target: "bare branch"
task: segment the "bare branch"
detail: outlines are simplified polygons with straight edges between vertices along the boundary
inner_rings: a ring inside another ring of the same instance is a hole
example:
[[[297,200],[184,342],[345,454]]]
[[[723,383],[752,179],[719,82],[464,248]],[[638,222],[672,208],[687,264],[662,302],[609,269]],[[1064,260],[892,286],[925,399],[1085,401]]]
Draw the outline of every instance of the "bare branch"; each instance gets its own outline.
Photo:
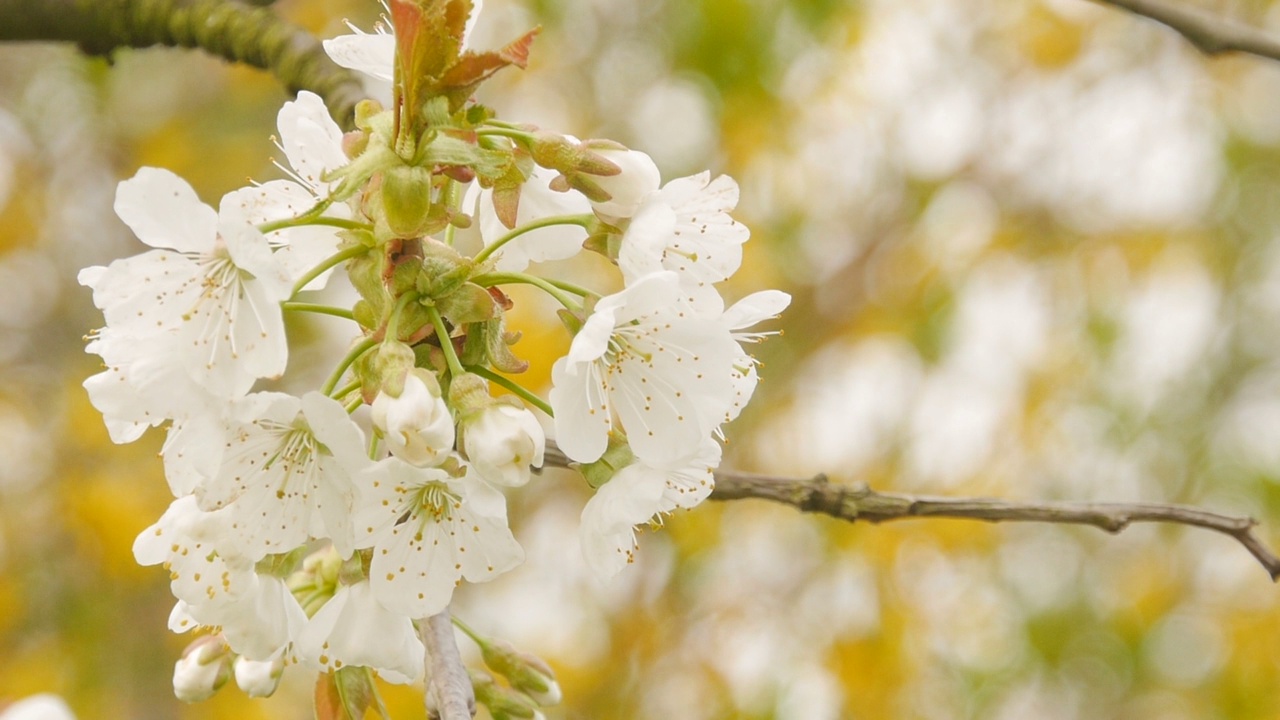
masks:
[[[348,130],[353,126],[355,104],[365,97],[363,87],[354,74],[334,64],[325,54],[320,42],[305,30],[282,20],[266,7],[254,7],[269,4],[264,0],[252,0],[248,3],[234,0],[0,0],[0,41],[73,41],[84,53],[108,56],[120,48],[142,48],[158,45],[199,48],[215,56],[271,71],[290,92],[306,89],[321,94],[335,119]]]
[[[1194,8],[1161,0],[1095,0],[1100,3],[1117,7],[1137,15],[1159,22],[1176,31],[1203,53],[1211,56],[1229,52],[1241,52],[1272,59],[1280,60],[1280,38],[1248,25],[1232,22],[1210,13]]]
[[[803,512],[819,513],[850,522],[863,521],[876,523],[915,518],[946,518],[979,520],[989,522],[1028,522],[1088,525],[1116,534],[1135,523],[1165,523],[1199,527],[1227,535],[1240,543],[1258,560],[1274,581],[1280,578],[1280,559],[1252,532],[1257,522],[1249,517],[1227,515],[1186,506],[1152,503],[1015,502],[996,499],[931,497],[877,492],[863,484],[849,485],[831,484],[823,474],[810,478],[788,478],[720,470],[716,474],[716,487],[709,499],[724,501],[755,498],[789,505]],[[571,467],[572,463],[560,450],[549,445],[545,455],[546,466]]]
[[[476,711],[474,690],[456,644],[450,612],[448,608],[440,613],[418,622],[420,637],[426,649],[426,665],[428,676],[428,685],[426,696],[428,718],[435,720],[471,720]]]

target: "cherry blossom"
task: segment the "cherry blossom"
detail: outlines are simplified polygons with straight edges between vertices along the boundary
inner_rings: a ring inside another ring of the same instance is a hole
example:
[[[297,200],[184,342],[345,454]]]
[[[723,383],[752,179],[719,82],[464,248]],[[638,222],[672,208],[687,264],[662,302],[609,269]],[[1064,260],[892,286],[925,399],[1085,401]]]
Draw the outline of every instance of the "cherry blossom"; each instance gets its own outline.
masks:
[[[369,577],[378,600],[386,609],[417,619],[443,611],[451,599],[455,585],[464,577],[471,583],[484,582],[521,564],[525,555],[507,525],[505,497],[487,483],[468,472],[460,479],[439,468],[416,468],[393,457],[385,459],[362,475],[364,501],[355,521],[358,548],[374,548]]]
[[[240,552],[257,561],[267,554],[291,550],[312,538],[329,538],[342,557],[351,555],[351,514],[357,499],[352,476],[369,463],[363,448],[363,435],[338,402],[314,392],[300,398],[276,393],[262,393],[246,398],[228,429],[229,446],[215,475],[196,492],[202,510],[229,509],[229,532]]]
[[[749,229],[728,216],[738,202],[738,187],[734,179],[722,175],[711,181],[709,172],[670,181],[661,190],[650,194],[642,201],[624,235],[619,255],[619,266],[628,284],[656,271],[671,270],[679,275],[682,286],[705,302],[720,300],[712,285],[730,277],[741,264],[743,243],[749,238]]]
[[[647,275],[619,293],[601,299],[573,342],[568,355],[553,365],[550,401],[555,413],[556,439],[564,453],[578,462],[593,462],[604,453],[616,414],[636,455],[654,463],[673,462],[692,453],[719,423],[733,400],[734,364],[741,352],[724,325],[702,316],[682,298],[677,274],[666,271]]]

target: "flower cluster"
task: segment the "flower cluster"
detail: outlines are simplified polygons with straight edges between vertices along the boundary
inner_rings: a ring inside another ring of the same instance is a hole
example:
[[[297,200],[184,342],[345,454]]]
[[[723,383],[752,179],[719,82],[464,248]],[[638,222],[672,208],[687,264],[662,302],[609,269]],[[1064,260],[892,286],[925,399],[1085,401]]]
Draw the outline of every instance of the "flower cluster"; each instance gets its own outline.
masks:
[[[525,485],[542,462],[547,439],[531,406],[549,416],[559,447],[597,490],[582,514],[581,543],[588,564],[606,580],[632,559],[636,526],[707,498],[720,457],[719,432],[749,401],[758,376],[744,345],[762,336],[745,330],[785,309],[790,298],[778,291],[757,292],[727,309],[715,286],[738,270],[748,230],[730,216],[739,198],[734,180],[705,173],[664,183],[650,157],[610,141],[577,139],[499,120],[471,98],[475,87],[500,67],[524,64],[533,32],[495,53],[466,50],[470,0],[392,0],[390,7],[397,33],[356,33],[325,44],[335,61],[393,85],[389,110],[370,100],[358,107],[355,131],[343,134],[318,96],[303,92],[278,113],[279,145],[290,177],[228,192],[216,209],[202,203],[186,181],[167,171],[147,167],[119,185],[114,209],[151,251],[80,273],[107,321],[87,345],[106,367],[84,383],[115,442],[132,442],[150,427],[167,426],[162,456],[174,502],[134,543],[139,563],[165,565],[176,599],[171,629],[219,628],[192,646],[174,671],[181,697],[201,700],[232,677],[251,695],[271,694],[285,667],[297,663],[321,671],[368,667],[390,682],[410,683],[423,675],[423,648],[413,623],[446,610],[459,582],[482,583],[521,564],[524,553],[509,527],[503,489]],[[509,284],[532,284],[562,304],[561,319],[573,336],[568,354],[554,363],[548,400],[510,378],[529,367],[513,350],[519,334],[506,327]],[[322,387],[298,396],[258,389],[289,367],[284,317],[289,312],[319,312],[353,321],[353,341]],[[567,281],[528,272],[531,263],[565,259],[588,250],[616,263],[624,289],[606,296]],[[360,297],[350,309],[311,302],[335,271],[345,272]],[[534,672],[508,658],[492,668],[507,675]]]

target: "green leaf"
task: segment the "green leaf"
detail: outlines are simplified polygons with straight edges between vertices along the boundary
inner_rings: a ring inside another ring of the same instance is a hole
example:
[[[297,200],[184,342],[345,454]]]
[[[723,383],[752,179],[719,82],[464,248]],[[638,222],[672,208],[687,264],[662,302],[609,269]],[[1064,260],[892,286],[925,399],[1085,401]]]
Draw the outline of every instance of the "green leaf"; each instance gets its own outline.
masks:
[[[474,133],[466,133],[465,137],[460,137],[457,131],[441,131],[421,151],[424,165],[450,165],[469,166],[480,176],[494,178],[504,176],[513,163],[509,152],[485,148],[478,145]]]
[[[455,327],[475,323],[485,322],[494,318],[498,311],[496,303],[487,289],[473,283],[468,282],[459,286],[455,291],[436,301],[437,307],[441,314]]]

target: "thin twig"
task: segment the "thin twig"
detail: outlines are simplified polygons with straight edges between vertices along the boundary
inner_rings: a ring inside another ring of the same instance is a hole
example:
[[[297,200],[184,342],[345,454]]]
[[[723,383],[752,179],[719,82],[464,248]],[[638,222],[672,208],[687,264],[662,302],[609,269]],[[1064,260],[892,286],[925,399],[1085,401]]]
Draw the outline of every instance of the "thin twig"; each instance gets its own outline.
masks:
[[[1158,0],[1095,0],[1100,3],[1110,5],[1163,24],[1180,34],[1200,51],[1210,56],[1230,52],[1241,52],[1280,61],[1280,38],[1252,26],[1230,21],[1214,14],[1180,4]]]
[[[931,497],[877,492],[862,484],[851,485],[831,484],[823,474],[810,478],[787,478],[722,470],[715,474],[716,486],[709,499],[715,500],[764,499],[792,506],[803,512],[820,513],[851,522],[862,521],[877,523],[914,518],[946,518],[979,520],[989,522],[1029,522],[1088,525],[1116,534],[1135,523],[1165,523],[1199,527],[1227,535],[1240,543],[1258,560],[1274,581],[1280,579],[1280,559],[1252,532],[1257,522],[1249,517],[1220,514],[1194,507],[1153,503],[1016,502],[996,499]],[[569,468],[573,463],[557,448],[549,446],[545,454],[545,465]]]
[[[426,663],[429,678],[426,696],[428,717],[438,720],[471,720],[476,711],[474,690],[466,669],[461,659],[454,635],[453,624],[448,608],[440,613],[419,622],[419,633],[426,650]]]

